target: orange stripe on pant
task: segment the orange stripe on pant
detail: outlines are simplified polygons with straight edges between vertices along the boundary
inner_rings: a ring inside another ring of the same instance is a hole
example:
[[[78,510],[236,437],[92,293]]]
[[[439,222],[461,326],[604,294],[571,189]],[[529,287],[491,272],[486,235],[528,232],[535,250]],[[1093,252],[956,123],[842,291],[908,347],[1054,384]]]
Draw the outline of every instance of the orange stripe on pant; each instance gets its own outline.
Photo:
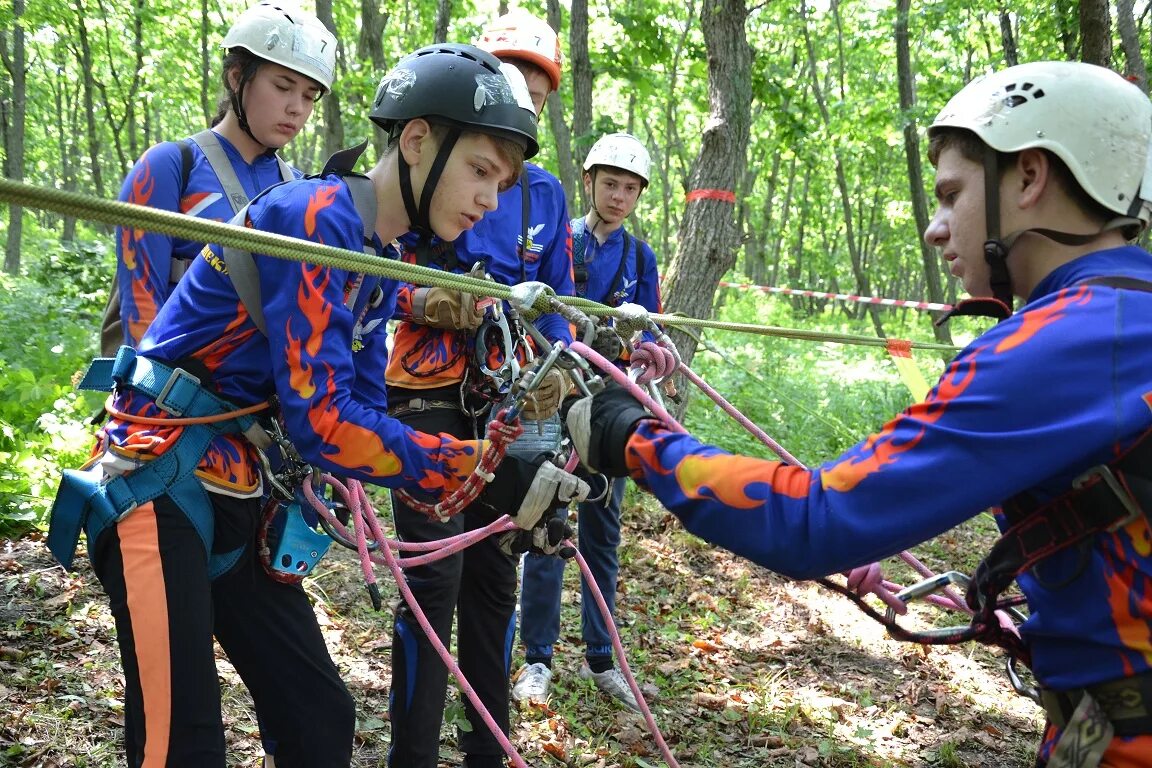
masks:
[[[172,673],[169,648],[169,622],[163,569],[160,557],[158,530],[153,502],[147,502],[133,511],[118,524],[128,610],[131,622],[144,707],[145,755],[142,768],[163,768],[167,760],[172,714]]]

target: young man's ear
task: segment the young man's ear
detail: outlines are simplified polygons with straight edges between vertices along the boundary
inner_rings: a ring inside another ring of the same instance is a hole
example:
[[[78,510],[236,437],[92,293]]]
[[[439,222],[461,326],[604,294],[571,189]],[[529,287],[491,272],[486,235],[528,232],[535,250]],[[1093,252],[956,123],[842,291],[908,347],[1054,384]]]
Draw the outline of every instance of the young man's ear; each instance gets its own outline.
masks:
[[[1017,205],[1021,208],[1028,208],[1034,206],[1040,199],[1043,194],[1051,188],[1054,178],[1052,172],[1051,159],[1045,150],[1037,149],[1027,149],[1018,153],[1015,168],[1018,174],[1013,192],[1018,195]]]
[[[431,126],[427,121],[421,118],[417,118],[409,121],[402,130],[399,141],[399,149],[404,159],[410,166],[418,164],[423,152],[428,151],[427,142],[432,140]]]

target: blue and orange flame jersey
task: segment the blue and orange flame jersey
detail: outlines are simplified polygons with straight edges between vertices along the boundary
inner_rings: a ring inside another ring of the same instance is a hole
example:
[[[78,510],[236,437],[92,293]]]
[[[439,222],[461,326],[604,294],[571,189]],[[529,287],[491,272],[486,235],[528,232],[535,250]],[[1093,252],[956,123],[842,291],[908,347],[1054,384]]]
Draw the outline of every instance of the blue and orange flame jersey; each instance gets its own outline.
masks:
[[[204,243],[138,229],[117,227],[115,231],[117,254],[117,272],[125,344],[136,346],[173,290],[179,276],[172,277],[171,259],[175,258],[190,262],[199,255]],[[233,215],[233,208],[201,148],[193,142],[188,142],[192,160],[186,185],[181,191],[182,159],[178,143],[164,142],[147,149],[125,178],[119,197],[121,201],[218,221],[229,221]],[[217,138],[249,199],[267,187],[282,182],[279,163],[273,154],[262,154],[249,164],[228,140],[217,134]]]
[[[798,579],[823,576],[884,558],[931,538],[1025,490],[1042,500],[1069,490],[1073,480],[1089,468],[1115,459],[1152,425],[1152,293],[1081,284],[1090,277],[1123,275],[1152,282],[1152,255],[1133,246],[1090,253],[1056,269],[1039,284],[1022,310],[981,335],[955,357],[925,400],[910,407],[840,457],[809,470],[762,459],[730,455],[649,421],[641,423],[626,447],[631,477],[648,489],[696,535],[770,569]],[[1032,612],[1021,631],[1032,647],[1035,675],[1046,685],[1059,691],[1152,670],[1152,530],[1145,516],[1116,532],[1097,535],[1085,554],[1074,547],[1053,556],[1018,579]]]
[[[179,284],[144,337],[139,352],[145,356],[187,367],[190,360],[209,372],[213,389],[242,408],[277,395],[286,431],[304,460],[326,471],[389,487],[407,487],[433,495],[456,488],[474,470],[484,443],[415,432],[387,415],[383,374],[386,361],[386,320],[394,313],[395,281],[310,264],[254,254],[268,338],[257,329],[233,286],[217,246],[207,246]],[[250,204],[248,226],[362,253],[363,228],[346,185],[338,176],[293,181],[270,188]],[[213,491],[240,496],[255,495],[260,491],[259,465],[253,448],[241,437],[225,436],[214,440],[197,473]],[[171,448],[181,429],[111,420],[104,430],[105,461],[127,463],[147,460]],[[165,418],[150,398],[128,392],[117,395],[117,407],[130,413]],[[377,254],[395,253],[372,236]]]
[[[402,285],[397,298],[397,326],[387,372],[387,385],[415,389],[429,389],[457,384],[463,380],[470,355],[474,353],[474,334],[432,328],[411,321],[411,296],[416,286]],[[525,163],[524,167],[530,198],[527,242],[523,249],[523,272],[526,280],[543,282],[552,287],[558,295],[572,295],[574,291],[572,268],[572,240],[565,196],[558,179],[535,164]],[[521,282],[521,262],[520,249],[523,234],[522,185],[518,183],[499,195],[497,209],[487,214],[454,242],[458,261],[457,272],[467,272],[477,262],[484,262],[486,270],[498,284],[513,285]],[[567,345],[572,339],[568,325],[559,315],[545,314],[535,320],[536,326],[549,341],[563,340]],[[405,260],[414,262],[417,237],[410,234],[401,239]]]

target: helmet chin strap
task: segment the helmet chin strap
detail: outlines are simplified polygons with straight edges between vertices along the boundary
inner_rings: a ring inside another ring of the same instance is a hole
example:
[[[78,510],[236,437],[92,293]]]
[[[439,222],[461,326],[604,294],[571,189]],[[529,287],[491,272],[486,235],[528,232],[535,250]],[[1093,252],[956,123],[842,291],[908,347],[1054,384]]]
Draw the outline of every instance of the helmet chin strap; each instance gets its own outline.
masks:
[[[410,224],[411,230],[419,234],[417,252],[426,257],[433,233],[430,220],[430,207],[433,195],[447,162],[462,132],[458,126],[450,126],[439,148],[423,185],[419,207],[417,207],[411,177],[411,168],[399,150],[399,164],[398,169],[401,195]]]
[[[242,131],[260,146],[267,149],[265,144],[255,137],[247,120],[246,111],[243,106],[243,93],[249,83],[254,76],[259,67],[259,62],[251,61],[242,69],[236,89],[229,92],[229,97],[233,112],[236,114],[238,124]]]
[[[1019,238],[1028,233],[1038,234],[1062,245],[1075,246],[1090,243],[1109,231],[1141,224],[1140,220],[1130,216],[1117,217],[1108,222],[1097,232],[1088,234],[1075,234],[1044,228],[1033,228],[1020,230],[1004,236],[1000,235],[999,165],[997,151],[985,144],[984,158],[986,223],[988,236],[983,246],[985,260],[989,267],[989,283],[992,297],[976,297],[962,301],[937,321],[938,326],[954,316],[987,316],[1002,320],[1012,315],[1014,303],[1014,296],[1007,258]]]

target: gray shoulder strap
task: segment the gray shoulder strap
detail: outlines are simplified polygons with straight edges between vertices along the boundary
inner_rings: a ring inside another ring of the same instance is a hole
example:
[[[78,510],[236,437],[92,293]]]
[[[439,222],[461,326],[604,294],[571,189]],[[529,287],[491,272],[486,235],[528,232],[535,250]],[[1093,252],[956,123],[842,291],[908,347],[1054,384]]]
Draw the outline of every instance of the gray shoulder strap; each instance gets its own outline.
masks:
[[[296,178],[291,167],[283,158],[276,154],[275,156],[279,166],[282,181],[291,181]]]
[[[227,267],[229,276],[240,300],[248,312],[253,322],[264,336],[268,336],[266,320],[263,314],[258,274],[251,252],[225,246],[222,251],[222,257]],[[245,226],[248,205],[244,205],[228,223],[238,226]]]
[[[224,246],[222,256],[237,294],[253,322],[264,336],[268,336],[266,320],[263,313],[258,273],[251,252]],[[363,249],[366,254],[375,255],[375,249],[372,243],[377,207],[375,192],[372,182],[367,177],[351,175],[344,177],[363,227]],[[248,207],[246,203],[229,222],[234,225],[245,226]],[[349,295],[347,302],[350,307],[354,304],[359,289]]]
[[[248,197],[237,176],[235,171],[215,133],[208,128],[191,137],[192,141],[200,147],[219,181],[229,201],[234,212],[238,212],[248,201]]]
[[[374,186],[371,180],[365,176],[351,174],[343,177],[351,195],[357,212],[362,221],[363,235],[363,248],[365,253],[374,255],[375,251],[372,240],[375,229],[377,210],[377,201]]]

